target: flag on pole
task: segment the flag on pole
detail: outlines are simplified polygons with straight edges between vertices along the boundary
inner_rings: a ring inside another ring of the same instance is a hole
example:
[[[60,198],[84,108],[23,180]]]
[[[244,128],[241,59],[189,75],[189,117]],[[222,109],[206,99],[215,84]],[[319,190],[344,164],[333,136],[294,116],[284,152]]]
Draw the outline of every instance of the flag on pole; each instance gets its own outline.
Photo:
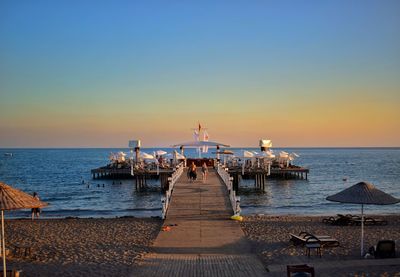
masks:
[[[199,132],[196,130],[194,130],[193,137],[194,135],[194,140],[197,141],[199,141]]]
[[[203,136],[203,140],[205,141],[209,141],[209,136],[207,132],[208,131],[204,131]]]
[[[198,126],[198,131],[200,134],[201,129],[201,125],[199,121]]]
[[[205,130],[203,134],[203,141],[207,141],[209,140],[209,136],[206,130]],[[202,152],[205,153],[209,152],[208,151],[208,146],[203,146]]]

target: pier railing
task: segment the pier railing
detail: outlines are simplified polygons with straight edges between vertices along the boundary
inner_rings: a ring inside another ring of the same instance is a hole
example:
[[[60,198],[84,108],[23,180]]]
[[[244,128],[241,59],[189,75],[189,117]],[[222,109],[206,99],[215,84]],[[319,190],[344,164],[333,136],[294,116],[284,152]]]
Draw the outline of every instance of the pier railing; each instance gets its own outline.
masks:
[[[225,184],[228,190],[229,196],[229,197],[233,211],[235,215],[239,215],[241,211],[240,204],[240,197],[237,196],[232,184],[233,179],[228,172],[228,168],[226,168],[218,162],[217,167],[217,172],[220,177]]]
[[[168,190],[166,190],[165,195],[161,197],[162,207],[162,219],[165,219],[171,199],[173,190],[173,188],[176,182],[182,174],[184,169],[184,163],[182,162],[178,165],[177,165],[171,177],[168,178]]]

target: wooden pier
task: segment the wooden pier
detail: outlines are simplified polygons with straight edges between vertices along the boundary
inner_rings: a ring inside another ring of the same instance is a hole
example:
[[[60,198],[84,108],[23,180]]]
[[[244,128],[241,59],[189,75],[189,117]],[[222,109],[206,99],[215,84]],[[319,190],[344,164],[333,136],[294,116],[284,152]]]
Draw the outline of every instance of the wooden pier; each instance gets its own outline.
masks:
[[[168,188],[169,184],[168,179],[172,174],[176,168],[161,169],[157,170],[134,170],[131,176],[131,168],[119,168],[101,167],[96,169],[91,170],[92,178],[95,179],[131,179],[135,180],[135,185],[136,189],[142,189],[146,187],[148,179],[159,180],[160,182],[161,191],[165,192]]]
[[[301,179],[308,180],[309,169],[300,167],[276,168],[271,168],[269,176],[267,170],[259,168],[252,168],[243,170],[241,167],[231,167],[228,172],[232,176],[233,188],[237,192],[239,189],[241,179],[254,179],[255,188],[264,191],[268,179],[274,178],[279,179]]]
[[[309,169],[292,165],[291,167],[271,167],[269,174],[267,170],[263,168],[245,168],[243,171],[242,167],[229,167],[228,171],[232,178],[233,178],[232,183],[233,190],[238,191],[239,189],[241,179],[254,179],[255,188],[264,191],[268,179],[272,178],[285,179],[301,179],[308,180]],[[118,168],[106,166],[91,170],[92,178],[95,179],[134,179],[136,189],[141,189],[145,187],[148,179],[155,179],[160,180],[160,185],[163,192],[167,191],[169,187],[169,182],[168,180],[172,175],[176,168],[162,168],[157,171],[156,169],[135,169],[132,176],[130,168]],[[212,166],[218,164],[217,162],[211,159],[198,159],[202,163],[196,162],[201,165],[205,161]],[[196,161],[196,158],[191,160]]]
[[[267,272],[258,257],[252,252],[252,248],[245,236],[238,222],[229,218],[233,214],[227,188],[215,171],[210,168],[208,180],[204,183],[200,180],[189,182],[186,176],[186,170],[177,181],[174,187],[164,226],[169,227],[169,231],[161,231],[153,244],[152,252],[146,255],[140,266],[133,269],[132,276],[200,276],[206,277],[239,276],[247,277],[252,276],[266,276]],[[200,169],[197,176],[201,176]]]
[[[117,168],[109,167],[105,166],[105,167],[96,168],[91,170],[92,178],[95,179],[131,179],[135,178],[135,175],[147,175],[149,178],[158,176],[160,174],[171,174],[174,170],[174,168],[166,168],[168,169],[160,168],[158,172],[156,169],[146,170],[148,169],[142,170],[135,170],[133,171],[134,175],[131,175],[131,169],[129,168]]]

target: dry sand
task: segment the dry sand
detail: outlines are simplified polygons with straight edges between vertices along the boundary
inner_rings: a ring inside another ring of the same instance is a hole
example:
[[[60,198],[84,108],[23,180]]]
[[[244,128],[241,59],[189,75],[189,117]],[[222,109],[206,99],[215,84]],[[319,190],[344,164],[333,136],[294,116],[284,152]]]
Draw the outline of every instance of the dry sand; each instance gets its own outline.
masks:
[[[131,276],[132,269],[150,249],[152,242],[156,237],[162,224],[161,220],[157,219],[120,218],[116,219],[78,219],[26,220],[6,220],[6,245],[13,251],[12,244],[31,244],[33,248],[33,258],[9,257],[8,262],[9,268],[23,269],[23,276]],[[360,241],[360,226],[333,226],[322,223],[320,217],[272,216],[251,216],[245,218],[241,226],[254,246],[254,250],[261,256],[266,266],[272,272],[267,276],[284,276],[283,271],[275,270],[289,264],[298,264],[307,263],[315,266],[317,276],[400,276],[400,262],[396,265],[368,266],[368,261],[359,258]],[[301,231],[307,231],[315,234],[332,236],[340,241],[341,247],[324,249],[322,259],[314,254],[309,258],[305,256],[304,247],[294,246],[289,242],[289,233],[297,233]],[[398,250],[400,243],[400,216],[384,216],[390,223],[386,226],[366,226],[365,231],[365,243],[366,249],[381,239],[395,239]],[[344,266],[331,265],[335,261]],[[360,261],[364,264],[356,263],[352,266],[353,261]]]
[[[24,276],[129,276],[132,267],[141,257],[145,253],[149,251],[149,247],[157,235],[161,225],[161,219],[115,218],[117,219],[80,219],[24,220],[6,220],[6,244],[9,249],[13,250],[12,244],[29,244],[33,245],[31,258],[10,257],[8,264],[9,268],[22,269]]]
[[[252,241],[255,250],[261,257],[267,268],[278,268],[278,265],[305,264],[315,265],[317,276],[400,276],[400,260],[399,258],[397,266],[368,266],[368,261],[360,258],[360,240],[361,226],[333,226],[322,223],[322,217],[280,216],[251,216],[245,218],[241,225],[248,238]],[[328,235],[337,239],[340,243],[340,247],[323,249],[323,257],[321,258],[312,252],[311,258],[305,256],[305,248],[301,246],[294,246],[289,240],[289,233],[297,234],[304,231],[319,235]],[[400,216],[374,216],[374,217],[388,220],[389,224],[385,226],[365,226],[365,250],[375,244],[380,240],[385,239],[391,239],[396,241],[397,257],[399,257],[400,235]],[[336,265],[341,263],[336,261],[342,261],[342,266],[329,266],[329,263]]]

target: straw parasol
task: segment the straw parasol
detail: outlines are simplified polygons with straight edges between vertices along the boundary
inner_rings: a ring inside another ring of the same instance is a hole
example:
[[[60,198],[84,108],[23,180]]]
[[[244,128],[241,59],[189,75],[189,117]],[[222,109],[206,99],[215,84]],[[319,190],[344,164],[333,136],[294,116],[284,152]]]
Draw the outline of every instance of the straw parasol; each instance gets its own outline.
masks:
[[[363,243],[364,237],[364,221],[363,204],[384,205],[397,204],[400,200],[378,189],[373,185],[369,183],[365,182],[360,182],[336,194],[326,197],[327,200],[336,202],[357,204],[361,204],[361,257],[364,253],[364,247]]]
[[[6,277],[6,260],[5,245],[4,224],[4,210],[12,210],[34,208],[40,208],[48,205],[48,204],[37,199],[32,196],[10,186],[0,182],[0,202],[2,233],[1,232],[2,240],[2,245],[3,267],[3,271],[4,277]]]

